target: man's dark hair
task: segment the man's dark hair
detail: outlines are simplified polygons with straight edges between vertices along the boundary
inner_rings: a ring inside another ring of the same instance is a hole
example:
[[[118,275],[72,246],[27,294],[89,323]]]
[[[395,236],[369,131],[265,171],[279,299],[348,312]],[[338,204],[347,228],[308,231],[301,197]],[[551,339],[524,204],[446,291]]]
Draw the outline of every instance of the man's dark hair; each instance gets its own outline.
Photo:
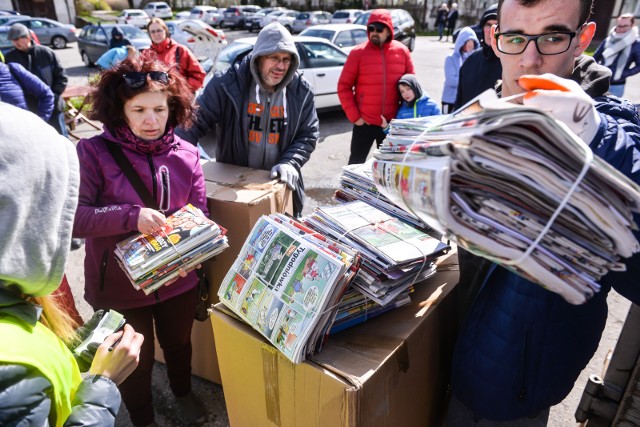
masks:
[[[580,0],[580,16],[579,25],[586,23],[592,12],[593,0]],[[525,7],[532,7],[545,0],[515,0],[521,5]],[[499,0],[498,5],[498,9],[497,13],[498,19],[498,24],[500,23],[500,19],[501,9],[503,4],[505,0]]]

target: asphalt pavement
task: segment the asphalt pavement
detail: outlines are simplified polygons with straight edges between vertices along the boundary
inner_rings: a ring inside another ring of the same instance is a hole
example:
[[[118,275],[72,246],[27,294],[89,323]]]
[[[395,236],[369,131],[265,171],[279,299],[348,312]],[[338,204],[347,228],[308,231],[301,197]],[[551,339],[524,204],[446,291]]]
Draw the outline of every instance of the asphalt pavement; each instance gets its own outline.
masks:
[[[351,134],[351,125],[340,110],[320,114],[320,139],[316,149],[303,171],[308,198],[303,214],[310,213],[317,205],[331,203],[331,196],[338,185],[342,166],[347,164]],[[581,375],[571,393],[564,401],[552,408],[549,426],[569,426],[576,425],[573,416],[588,377],[592,373],[600,374],[607,354],[614,346],[630,305],[628,301],[612,291],[608,298],[610,311],[605,332],[596,354]],[[428,94],[439,103],[444,80],[444,59],[453,50],[453,43],[438,42],[436,37],[419,37],[412,56],[416,67],[416,73],[421,84]],[[157,362],[154,371],[154,406],[156,410],[158,426],[185,426],[176,413],[174,401],[169,390],[165,367]],[[208,414],[208,420],[205,426],[229,426],[222,387],[194,376],[193,381],[193,391],[204,401]],[[91,309],[83,299],[83,268],[84,248],[72,252],[67,269],[68,278],[73,290],[77,306],[85,320],[91,316]],[[56,51],[70,78],[69,86],[86,85],[88,76],[95,73],[95,69],[89,69],[83,65],[75,42],[65,49]],[[640,74],[628,80],[626,96],[636,103],[640,103]],[[116,421],[117,426],[131,426],[126,410],[123,405]],[[75,134],[85,137],[95,134],[95,130],[86,125],[80,125]],[[230,41],[249,34],[243,31],[225,31]]]

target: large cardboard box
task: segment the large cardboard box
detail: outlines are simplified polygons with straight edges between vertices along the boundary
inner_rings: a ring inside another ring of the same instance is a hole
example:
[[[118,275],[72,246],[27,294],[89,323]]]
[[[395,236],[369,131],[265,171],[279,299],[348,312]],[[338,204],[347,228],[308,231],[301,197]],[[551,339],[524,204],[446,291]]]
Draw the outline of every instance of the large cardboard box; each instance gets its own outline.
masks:
[[[224,306],[219,302],[211,317],[229,420],[232,426],[403,426],[439,426],[443,421],[456,323],[455,292],[451,292],[458,280],[457,258],[454,254],[433,278],[417,285],[411,304],[389,312],[360,325],[331,336],[320,353],[297,365],[293,364],[251,328],[225,312]]]
[[[207,162],[203,166],[210,218],[228,230],[229,249],[202,264],[210,284],[209,299],[210,304],[218,302],[217,291],[224,277],[237,257],[248,235],[258,218],[276,212],[285,212],[292,213],[292,194],[285,185],[270,177],[269,171],[260,170],[216,162]],[[216,355],[216,349],[210,322],[199,322],[195,321],[191,337],[193,350],[192,361],[192,373],[216,383],[221,383],[220,375]],[[162,352],[156,339],[156,359],[164,363]]]

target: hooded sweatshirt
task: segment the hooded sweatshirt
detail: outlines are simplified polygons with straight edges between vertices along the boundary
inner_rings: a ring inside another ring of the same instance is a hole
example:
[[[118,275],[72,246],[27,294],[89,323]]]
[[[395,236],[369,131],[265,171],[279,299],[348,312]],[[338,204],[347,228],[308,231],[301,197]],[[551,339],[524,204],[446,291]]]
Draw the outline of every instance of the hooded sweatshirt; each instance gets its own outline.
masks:
[[[79,167],[74,145],[67,139],[51,131],[51,127],[31,113],[4,103],[0,103],[0,163],[1,167],[0,182],[0,228],[2,235],[0,242],[0,281],[16,283],[25,294],[36,296],[48,295],[60,285],[71,240],[72,224],[78,199],[79,177],[78,173]],[[43,143],[33,144],[35,140]]]
[[[131,41],[125,37],[124,33],[118,26],[113,26],[111,33],[111,38],[109,48],[110,49],[117,47],[123,47],[129,45],[133,45]]]
[[[453,104],[456,100],[460,69],[466,58],[470,55],[472,51],[462,54],[461,49],[468,40],[473,40],[476,48],[479,46],[479,42],[475,33],[469,26],[462,29],[457,37],[453,53],[445,59],[445,83],[442,96],[442,102]]]
[[[264,27],[257,39],[250,61],[250,67],[252,78],[250,86],[247,110],[244,120],[249,150],[248,166],[260,169],[270,169],[272,165],[277,164],[280,158],[279,144],[286,120],[286,87],[292,79],[299,66],[300,60],[294,41],[289,31],[279,23],[275,22]],[[260,61],[267,61],[264,57],[276,53],[291,53],[291,62],[288,69],[281,82],[273,90],[267,89],[260,74]]]

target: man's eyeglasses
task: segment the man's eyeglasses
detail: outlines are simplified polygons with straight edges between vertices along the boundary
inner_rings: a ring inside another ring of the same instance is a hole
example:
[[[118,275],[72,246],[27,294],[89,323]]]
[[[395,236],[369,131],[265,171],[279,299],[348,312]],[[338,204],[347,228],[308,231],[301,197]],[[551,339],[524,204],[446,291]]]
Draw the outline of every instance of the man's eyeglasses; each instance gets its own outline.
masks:
[[[542,55],[556,55],[566,52],[570,47],[572,41],[581,29],[577,31],[558,31],[535,35],[531,35],[518,33],[495,33],[498,51],[510,55],[515,55],[523,53],[531,41],[534,41],[537,51]]]
[[[275,64],[278,64],[282,61],[283,65],[288,66],[290,65],[292,61],[292,57],[285,57],[281,58],[277,56],[270,55],[265,57],[267,60]]]
[[[135,89],[141,88],[147,85],[147,76],[153,81],[159,82],[165,85],[167,85],[169,81],[169,77],[168,73],[159,71],[153,71],[151,72],[130,72],[123,75],[124,80],[128,87]]]
[[[367,30],[369,32],[383,33],[385,28],[387,28],[383,25],[379,25],[371,24],[372,25],[368,25]]]

